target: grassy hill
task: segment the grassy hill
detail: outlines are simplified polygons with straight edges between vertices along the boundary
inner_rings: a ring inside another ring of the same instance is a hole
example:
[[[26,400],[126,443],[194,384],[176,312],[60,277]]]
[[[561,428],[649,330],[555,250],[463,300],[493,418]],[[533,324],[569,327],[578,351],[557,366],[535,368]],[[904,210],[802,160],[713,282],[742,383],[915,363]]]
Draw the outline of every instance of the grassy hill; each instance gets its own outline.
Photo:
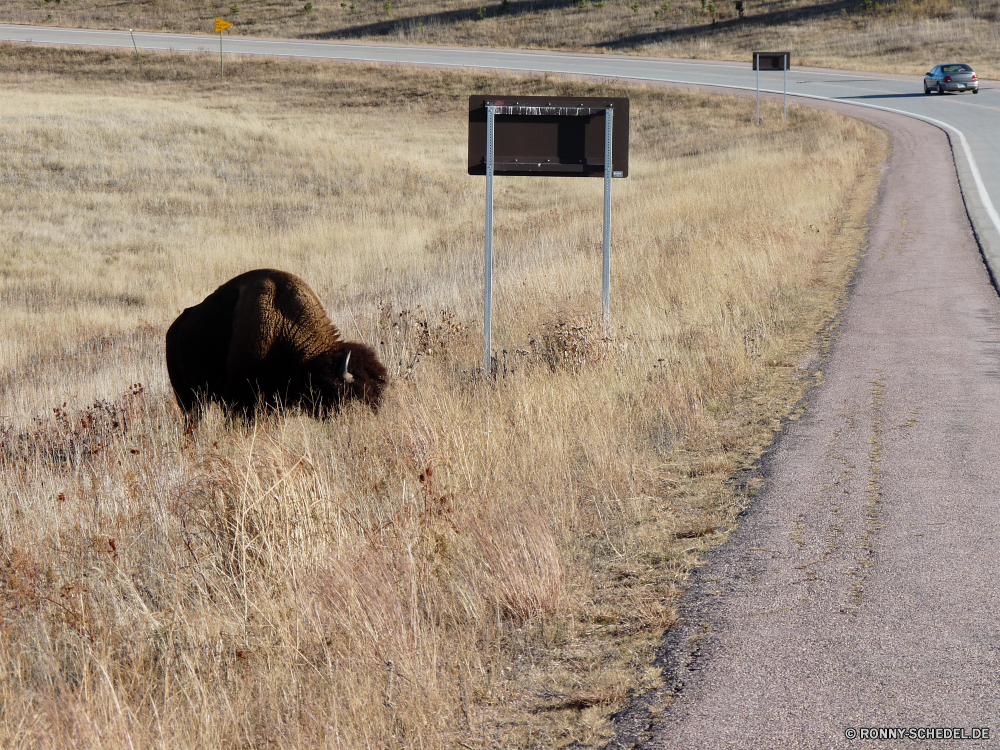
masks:
[[[1000,78],[1000,5],[990,0],[733,0],[184,0],[0,0],[0,18],[6,22],[102,28],[127,28],[184,32],[210,32],[216,16],[235,23],[231,33],[299,38],[604,51],[690,58],[747,60],[752,50],[779,48],[793,51],[793,64],[919,74],[935,62],[959,58],[970,63],[984,76]]]

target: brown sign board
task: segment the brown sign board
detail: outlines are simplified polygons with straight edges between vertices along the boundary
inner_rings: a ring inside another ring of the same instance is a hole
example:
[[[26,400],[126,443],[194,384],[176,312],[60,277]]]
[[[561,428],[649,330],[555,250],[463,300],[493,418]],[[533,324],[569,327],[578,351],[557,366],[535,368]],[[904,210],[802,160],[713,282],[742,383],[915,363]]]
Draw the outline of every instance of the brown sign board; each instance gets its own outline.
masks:
[[[469,101],[468,171],[470,175],[485,175],[487,146],[487,105],[495,105],[494,142],[494,175],[604,177],[606,109],[613,108],[612,131],[612,177],[628,177],[629,125],[629,98],[472,95]]]
[[[761,52],[754,53],[753,62],[753,70],[760,70],[764,71],[771,70],[790,70],[790,52]]]

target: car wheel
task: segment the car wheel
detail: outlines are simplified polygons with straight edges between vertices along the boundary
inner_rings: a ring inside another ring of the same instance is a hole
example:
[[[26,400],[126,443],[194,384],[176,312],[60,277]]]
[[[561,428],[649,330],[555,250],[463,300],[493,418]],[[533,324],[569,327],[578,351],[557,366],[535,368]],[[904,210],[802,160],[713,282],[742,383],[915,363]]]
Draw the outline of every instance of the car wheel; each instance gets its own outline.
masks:
[[[973,89],[973,94],[977,94],[979,93],[979,89],[977,88],[975,89]]]
[[[942,96],[945,92],[941,83],[938,83],[937,88],[937,93]]]
[[[925,95],[929,95],[930,94],[930,90],[925,83],[924,88],[924,93]]]

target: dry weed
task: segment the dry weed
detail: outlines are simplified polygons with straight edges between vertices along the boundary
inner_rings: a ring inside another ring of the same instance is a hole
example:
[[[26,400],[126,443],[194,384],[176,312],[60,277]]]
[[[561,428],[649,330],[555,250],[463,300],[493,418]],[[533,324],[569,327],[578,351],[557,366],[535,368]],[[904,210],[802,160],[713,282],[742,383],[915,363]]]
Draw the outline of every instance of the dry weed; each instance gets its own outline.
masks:
[[[235,62],[222,83],[201,57],[155,56],[138,78],[127,55],[17,49],[0,56],[0,265],[0,493],[0,745],[15,747],[518,747],[601,743],[617,705],[660,679],[651,662],[681,584],[702,550],[724,538],[746,496],[728,479],[754,462],[805,387],[800,362],[837,309],[863,232],[881,141],[868,126],[826,113],[766,108],[768,128],[757,128],[748,102],[691,93],[609,88],[553,80],[248,60]],[[374,345],[394,376],[380,412],[351,407],[326,424],[292,414],[229,427],[214,408],[196,431],[186,431],[171,396],[162,357],[162,336],[173,317],[238,272],[265,265],[306,277],[346,335]],[[615,185],[612,336],[599,331],[601,184],[569,180],[497,180],[496,379],[480,375],[482,182],[464,173],[467,95],[485,89],[631,96],[634,176]]]

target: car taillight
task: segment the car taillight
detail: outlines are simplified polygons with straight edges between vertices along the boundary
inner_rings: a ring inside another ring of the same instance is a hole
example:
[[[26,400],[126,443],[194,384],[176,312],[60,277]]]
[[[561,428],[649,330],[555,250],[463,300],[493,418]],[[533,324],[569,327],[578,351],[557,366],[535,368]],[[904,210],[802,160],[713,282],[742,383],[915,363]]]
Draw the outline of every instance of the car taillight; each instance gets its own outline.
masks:
[[[943,82],[951,82],[952,80],[953,79],[949,76],[945,76],[943,79]]]
[[[978,80],[978,76],[975,74],[972,75],[972,80],[974,81]]]

